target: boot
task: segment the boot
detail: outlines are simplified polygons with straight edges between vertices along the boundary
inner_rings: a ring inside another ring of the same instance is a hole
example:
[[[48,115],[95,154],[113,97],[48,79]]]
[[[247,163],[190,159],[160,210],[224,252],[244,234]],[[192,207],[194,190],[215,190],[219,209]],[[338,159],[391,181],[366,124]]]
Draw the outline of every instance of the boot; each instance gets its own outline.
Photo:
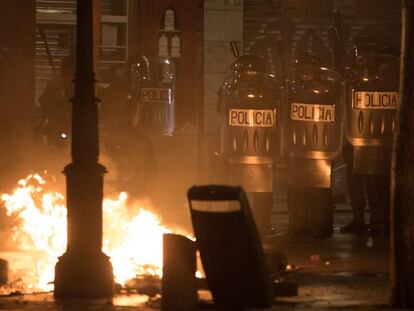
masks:
[[[367,227],[365,224],[364,210],[365,206],[357,205],[359,206],[352,206],[353,214],[353,220],[348,224],[340,228],[340,232],[345,234],[350,233],[358,234],[362,234],[366,233],[367,229]]]
[[[366,233],[367,229],[367,227],[363,222],[353,219],[350,223],[340,228],[340,232],[344,234],[351,233],[358,234],[362,234]]]

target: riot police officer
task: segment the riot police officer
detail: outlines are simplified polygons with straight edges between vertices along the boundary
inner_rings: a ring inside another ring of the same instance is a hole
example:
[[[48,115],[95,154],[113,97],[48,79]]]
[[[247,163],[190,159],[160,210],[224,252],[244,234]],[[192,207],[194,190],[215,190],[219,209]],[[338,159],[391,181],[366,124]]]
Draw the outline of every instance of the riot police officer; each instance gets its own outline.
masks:
[[[222,114],[222,118],[219,157],[216,163],[216,170],[215,182],[228,184],[241,185],[248,194],[256,224],[262,237],[266,237],[270,229],[270,212],[273,206],[274,165],[281,154],[281,143],[279,138],[281,134],[280,83],[276,76],[267,72],[264,58],[258,55],[239,55],[234,42],[232,46],[236,60],[233,66],[233,73],[226,78],[219,91],[218,111]]]
[[[356,38],[352,51],[347,77],[346,118],[347,116],[346,131],[347,142],[344,148],[344,159],[347,163],[348,169],[348,186],[353,212],[353,219],[351,223],[341,228],[342,233],[362,233],[366,231],[364,212],[366,205],[366,196],[371,212],[369,230],[370,235],[376,235],[388,232],[389,222],[389,209],[391,146],[398,102],[398,79],[399,67],[398,52],[388,47],[382,47],[372,38],[365,36]]]
[[[71,52],[62,60],[60,76],[52,78],[48,83],[45,90],[39,99],[40,109],[43,115],[42,129],[42,133],[46,139],[49,146],[59,148],[65,146],[69,136],[71,128],[71,107],[70,100],[74,93],[74,86],[72,82],[74,77],[75,69],[75,54]]]
[[[333,204],[331,194],[331,183],[332,161],[341,151],[343,131],[343,113],[342,104],[340,100],[341,86],[339,75],[335,71],[325,68],[323,61],[312,52],[305,52],[298,55],[295,61],[294,77],[289,89],[288,101],[285,124],[284,149],[288,159],[288,202],[289,222],[288,231],[290,235],[302,237],[312,235],[316,237],[324,237],[333,234]]]
[[[163,135],[172,135],[174,130],[175,108],[175,84],[176,80],[175,67],[173,60],[166,57],[158,57],[152,58],[141,55],[134,58],[131,62],[130,68],[131,82],[131,98],[133,105],[133,126],[141,133]]]

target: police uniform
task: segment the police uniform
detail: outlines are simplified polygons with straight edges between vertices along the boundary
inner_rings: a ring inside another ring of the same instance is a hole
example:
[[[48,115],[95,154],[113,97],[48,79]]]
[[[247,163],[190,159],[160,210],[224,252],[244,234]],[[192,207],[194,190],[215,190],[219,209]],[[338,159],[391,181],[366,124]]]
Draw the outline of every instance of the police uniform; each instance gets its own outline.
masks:
[[[330,236],[333,232],[333,211],[334,207],[331,192],[331,175],[333,159],[340,153],[342,145],[342,112],[340,99],[340,80],[337,73],[326,68],[321,60],[313,52],[306,52],[299,55],[295,62],[295,77],[290,88],[289,101],[286,120],[284,146],[288,159],[288,207],[289,217],[288,234],[301,237],[311,235],[318,237]]]
[[[342,233],[361,233],[367,230],[372,235],[387,233],[389,229],[390,179],[391,152],[392,140],[398,102],[398,53],[391,48],[385,47],[381,48],[377,42],[366,36],[362,36],[356,39],[347,80],[348,85],[346,135],[348,140],[344,149],[344,159],[348,167],[348,189],[353,211],[353,219],[351,223],[341,228]],[[366,228],[364,214],[367,201],[370,208],[370,225]]]
[[[281,113],[280,108],[281,96],[280,91],[281,87],[280,82],[274,75],[267,72],[264,58],[257,55],[241,55],[233,65],[233,72],[224,82],[219,91],[218,112],[222,114],[222,119],[220,139],[220,152],[215,163],[215,182],[242,186],[248,195],[252,209],[253,215],[260,233],[263,238],[270,232],[270,212],[273,206],[274,164],[281,155],[281,143],[279,138],[281,134]]]
[[[42,133],[46,136],[48,145],[55,147],[61,147],[66,145],[67,138],[71,130],[71,106],[70,99],[73,97],[74,91],[73,81],[75,69],[75,56],[71,53],[63,59],[61,65],[61,73],[59,77],[52,78],[48,83],[43,93],[39,99],[40,109],[43,115]]]

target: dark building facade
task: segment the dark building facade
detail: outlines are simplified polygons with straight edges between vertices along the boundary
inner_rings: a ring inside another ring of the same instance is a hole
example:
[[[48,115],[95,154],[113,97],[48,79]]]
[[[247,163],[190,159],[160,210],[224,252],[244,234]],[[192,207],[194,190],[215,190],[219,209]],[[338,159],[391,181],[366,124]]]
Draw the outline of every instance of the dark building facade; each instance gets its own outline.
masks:
[[[279,72],[280,52],[277,47],[277,42],[282,41],[285,48],[285,58],[290,64],[298,53],[305,50],[311,50],[320,55],[327,65],[333,65],[333,12],[338,9],[343,15],[345,40],[349,48],[356,36],[364,34],[373,37],[381,43],[398,49],[400,36],[400,12],[401,6],[400,1],[388,1],[326,0],[311,1],[307,0],[246,0],[244,4],[243,39],[245,53],[259,54],[266,58],[273,72]]]
[[[153,139],[153,148],[157,170],[152,173],[151,179],[161,181],[155,188],[162,188],[165,193],[164,205],[169,206],[172,197],[179,198],[172,204],[182,208],[186,189],[196,182],[212,182],[210,174],[213,154],[219,150],[220,116],[217,110],[217,92],[221,84],[230,72],[234,58],[230,50],[230,41],[238,41],[244,54],[261,54],[266,60],[270,71],[278,74],[280,70],[280,46],[276,43],[283,42],[285,54],[285,68],[290,69],[293,59],[298,52],[311,49],[321,57],[329,66],[333,64],[333,12],[338,9],[343,13],[344,31],[348,48],[356,36],[363,33],[374,37],[383,44],[399,49],[400,27],[400,1],[370,0],[209,0],[202,1],[184,0],[155,1],[143,0],[101,0],[102,19],[100,52],[100,82],[107,82],[110,75],[127,64],[129,56],[142,52],[155,54],[160,51],[157,41],[164,32],[166,11],[171,8],[175,14],[176,28],[174,32],[165,34],[180,38],[180,54],[175,49],[179,71],[177,84],[181,95],[177,95],[177,126],[173,136]],[[75,19],[75,0],[61,1],[38,1],[30,1],[32,7],[24,5],[25,11],[19,11],[17,16],[24,17],[26,10],[31,12],[23,23],[10,23],[11,10],[1,9],[0,38],[0,85],[1,111],[7,107],[7,113],[2,114],[2,119],[14,121],[20,110],[32,118],[36,101],[50,78],[60,70],[61,61],[67,54],[74,39],[73,35]],[[15,90],[25,86],[28,92],[13,92],[17,94],[26,94],[28,99],[16,99],[16,104],[9,105],[5,99],[11,89]],[[23,34],[31,40],[23,40],[17,45],[20,52],[15,54],[12,60],[10,52],[14,41],[8,38],[22,38],[18,31],[22,31],[26,29]],[[16,83],[10,89],[10,73],[19,75],[29,82],[20,84]],[[6,8],[9,2],[17,6],[19,1],[1,1],[1,6]],[[23,62],[16,58],[23,53],[29,53]],[[168,182],[172,175],[180,177],[174,183]],[[34,90],[34,74],[36,78],[36,97]],[[6,163],[8,154],[0,154],[5,157]],[[1,128],[8,122],[1,122]]]

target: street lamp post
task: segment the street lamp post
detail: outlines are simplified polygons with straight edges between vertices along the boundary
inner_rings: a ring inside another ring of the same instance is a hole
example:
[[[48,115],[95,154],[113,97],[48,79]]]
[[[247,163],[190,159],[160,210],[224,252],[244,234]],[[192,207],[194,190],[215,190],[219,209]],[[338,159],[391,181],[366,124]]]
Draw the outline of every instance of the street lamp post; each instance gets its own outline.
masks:
[[[98,162],[99,152],[98,127],[98,100],[95,96],[94,49],[94,25],[99,17],[94,2],[98,0],[77,0],[77,37],[75,91],[75,95],[72,101],[72,162],[63,169],[67,179],[67,231],[68,242],[66,252],[60,257],[55,269],[55,284],[54,297],[59,298],[104,298],[113,296],[113,276],[112,267],[108,257],[102,251],[102,218],[103,176],[107,170]]]

